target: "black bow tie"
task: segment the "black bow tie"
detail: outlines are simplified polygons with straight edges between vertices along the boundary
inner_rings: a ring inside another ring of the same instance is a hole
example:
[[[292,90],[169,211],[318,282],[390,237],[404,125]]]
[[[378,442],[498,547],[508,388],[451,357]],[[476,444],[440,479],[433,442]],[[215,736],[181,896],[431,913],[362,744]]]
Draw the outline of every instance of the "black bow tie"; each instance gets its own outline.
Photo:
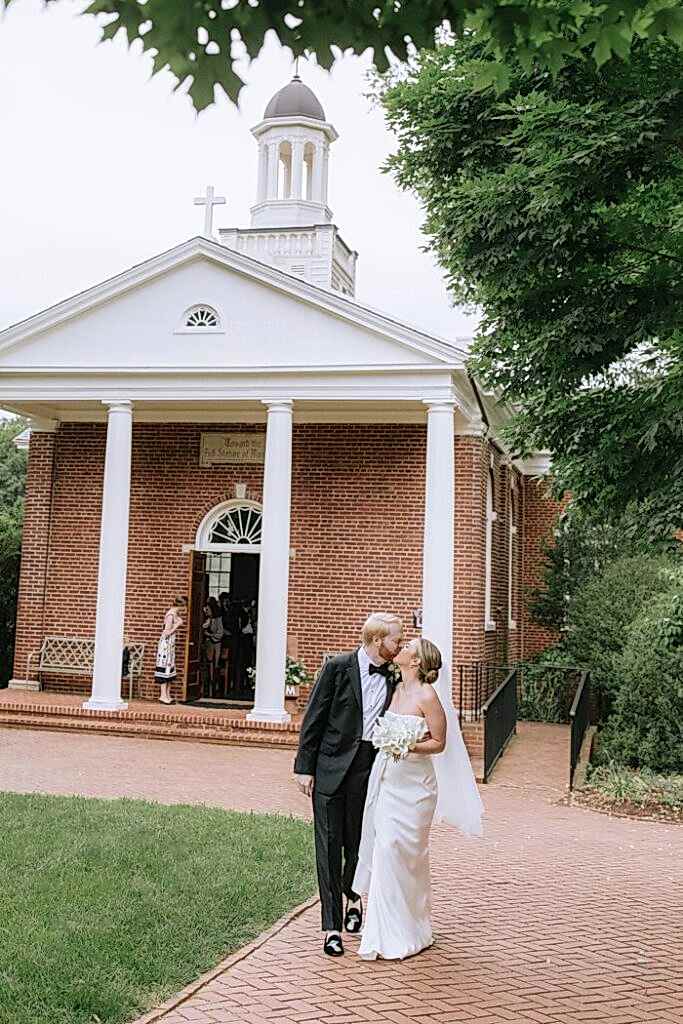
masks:
[[[382,675],[385,679],[388,678],[389,672],[389,664],[390,663],[386,662],[381,665],[376,665],[372,663],[369,664],[369,675],[378,674]]]

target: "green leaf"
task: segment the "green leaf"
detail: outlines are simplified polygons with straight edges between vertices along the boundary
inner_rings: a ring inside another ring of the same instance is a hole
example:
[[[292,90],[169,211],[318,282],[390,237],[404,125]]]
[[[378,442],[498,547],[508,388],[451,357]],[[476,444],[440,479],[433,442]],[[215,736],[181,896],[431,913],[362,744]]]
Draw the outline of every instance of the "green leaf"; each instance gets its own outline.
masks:
[[[445,19],[460,39],[466,37],[501,63],[519,59],[529,72],[533,66],[557,73],[566,60],[585,60],[587,46],[593,46],[593,57],[600,67],[616,55],[626,61],[632,46],[631,37],[670,38],[683,47],[682,10],[674,0],[612,0],[594,4],[581,0],[565,4],[547,0],[521,0],[498,4],[488,0],[403,2],[364,0],[336,4],[326,0],[259,0],[241,0],[226,7],[218,0],[92,0],[83,12],[92,16],[111,16],[115,24],[125,30],[130,43],[141,38],[145,49],[157,49],[160,58],[154,65],[171,68],[188,60],[197,47],[197,28],[220,28],[218,41],[229,65],[228,43],[233,33],[238,33],[250,58],[255,58],[263,47],[267,32],[274,32],[281,43],[296,54],[313,53],[321,67],[332,67],[335,49],[361,54],[370,48],[378,72],[388,71],[388,52],[404,62],[409,58],[409,44],[436,52],[438,31]],[[235,100],[240,92],[233,79],[213,70],[201,73],[194,93],[200,103],[205,103],[214,85],[224,77],[227,94]],[[499,71],[496,78],[481,79],[480,92],[493,86],[498,95],[507,88],[505,72]],[[103,38],[111,38],[116,32],[111,26],[103,26]],[[154,26],[150,32],[141,34],[142,25],[149,20]],[[0,0],[0,8],[8,6],[9,0]]]
[[[480,92],[493,87],[498,95],[509,87],[510,79],[510,73],[507,67],[503,64],[499,62],[486,62],[480,68],[474,78],[474,92]]]
[[[666,15],[666,32],[679,46],[683,46],[683,12],[680,8],[668,11]]]

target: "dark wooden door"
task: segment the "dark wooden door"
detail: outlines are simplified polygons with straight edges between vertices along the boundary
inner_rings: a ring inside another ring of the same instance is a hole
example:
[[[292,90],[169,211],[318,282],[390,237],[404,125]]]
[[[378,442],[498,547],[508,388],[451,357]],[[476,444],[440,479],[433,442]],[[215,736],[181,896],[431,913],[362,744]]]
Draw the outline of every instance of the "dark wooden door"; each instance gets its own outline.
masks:
[[[256,554],[238,554],[232,554],[231,565],[231,583],[230,596],[232,600],[242,600],[246,602],[258,599],[258,589],[260,556]]]
[[[254,684],[247,671],[254,668],[256,659],[257,602],[258,594],[260,555],[248,553],[242,554],[232,554],[230,598],[233,610],[234,625],[231,640],[231,678],[230,695],[235,699],[242,701],[254,701]]]
[[[205,556],[203,552],[194,551],[190,552],[190,562],[188,586],[188,601],[187,630],[185,660],[185,682],[184,701],[189,702],[201,699],[202,693],[201,652],[201,630],[203,611],[205,600],[206,575]]]

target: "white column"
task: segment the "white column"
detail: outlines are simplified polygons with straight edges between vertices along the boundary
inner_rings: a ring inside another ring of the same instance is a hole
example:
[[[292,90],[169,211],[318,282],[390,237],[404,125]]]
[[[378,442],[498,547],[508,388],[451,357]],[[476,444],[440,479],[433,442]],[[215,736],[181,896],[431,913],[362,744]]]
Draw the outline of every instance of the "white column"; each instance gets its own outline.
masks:
[[[268,162],[267,189],[266,200],[278,199],[279,149],[279,143],[268,143]]]
[[[120,698],[128,546],[132,434],[132,404],[128,401],[103,403],[108,406],[108,417],[100,539],[98,587],[96,617],[94,672],[91,698],[82,706],[96,710],[116,710],[128,707]]]
[[[425,509],[423,564],[422,635],[436,644],[442,654],[443,666],[437,689],[445,694],[450,692],[452,683],[454,576],[454,401],[428,402]]]
[[[325,144],[323,151],[323,166],[321,188],[321,201],[327,205],[328,198],[329,161],[329,146]]]
[[[324,159],[324,150],[322,145],[316,145],[313,160],[313,169],[312,173],[313,179],[311,197],[312,201],[319,203],[323,201],[323,181]]]
[[[268,156],[267,145],[261,141],[258,150],[258,166],[257,189],[257,202],[261,202],[265,200],[267,187]]]
[[[259,588],[255,694],[254,708],[247,716],[250,721],[286,722],[292,717],[285,711],[284,701],[288,599],[291,494],[292,436],[292,401],[265,401],[268,410],[263,495],[263,510]]]
[[[292,143],[292,197],[298,199],[302,199],[303,164],[304,154],[304,142],[301,140],[297,140]]]
[[[287,159],[286,153],[283,162],[283,199],[291,198],[292,192],[292,157],[291,142],[290,147],[289,159]]]

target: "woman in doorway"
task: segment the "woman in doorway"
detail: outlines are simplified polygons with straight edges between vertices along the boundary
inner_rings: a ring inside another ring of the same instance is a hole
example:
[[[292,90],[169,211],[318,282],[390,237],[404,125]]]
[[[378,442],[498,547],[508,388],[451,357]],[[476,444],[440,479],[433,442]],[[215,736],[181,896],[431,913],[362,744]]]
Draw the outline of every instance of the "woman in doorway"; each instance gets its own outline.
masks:
[[[155,679],[160,685],[161,689],[159,701],[163,704],[168,705],[175,703],[170,693],[170,684],[176,677],[176,635],[183,622],[183,616],[187,607],[187,600],[183,597],[176,597],[173,604],[167,611],[164,618],[164,625],[157,649]]]
[[[229,687],[231,649],[232,616],[230,604],[230,595],[226,592],[221,592],[218,599],[221,611],[223,628],[223,634],[220,654],[223,672],[223,689],[222,696],[228,697]]]
[[[204,637],[205,651],[208,669],[210,695],[214,697],[214,686],[218,668],[224,631],[221,609],[215,597],[209,597],[204,609],[205,618],[202,626]]]

